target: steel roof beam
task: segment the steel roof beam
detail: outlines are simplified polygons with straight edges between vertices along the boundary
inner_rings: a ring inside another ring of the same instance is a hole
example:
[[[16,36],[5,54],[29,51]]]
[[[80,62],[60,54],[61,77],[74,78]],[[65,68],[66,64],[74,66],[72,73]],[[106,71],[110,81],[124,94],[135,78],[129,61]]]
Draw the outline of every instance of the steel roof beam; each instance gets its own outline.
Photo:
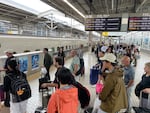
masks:
[[[23,14],[25,13],[20,13],[15,10],[12,11],[1,8],[0,9],[0,13],[2,11],[10,13],[16,15],[20,16],[24,16],[25,17],[30,15]],[[32,16],[30,16],[30,17],[31,17]]]
[[[79,17],[80,15],[79,19],[76,15],[71,14],[68,10],[64,10],[62,6],[61,8],[56,2],[54,4],[54,1],[48,0],[41,0],[47,4],[52,6],[65,14],[73,18],[82,23],[84,23],[84,19],[80,14]],[[73,9],[72,8],[72,10],[73,10]],[[74,12],[75,12],[75,11],[74,10]],[[78,13],[77,12],[77,14],[78,14]]]
[[[77,1],[79,0],[75,0],[75,1],[82,9],[82,11],[83,9],[85,13],[88,14],[88,11],[85,9],[83,7],[80,2]]]
[[[96,10],[92,4],[92,1],[90,4],[89,0],[85,0],[86,4],[87,4],[91,11],[90,12],[90,13],[94,12],[92,13],[96,14]]]
[[[137,13],[148,0],[144,0],[137,8],[136,11]]]

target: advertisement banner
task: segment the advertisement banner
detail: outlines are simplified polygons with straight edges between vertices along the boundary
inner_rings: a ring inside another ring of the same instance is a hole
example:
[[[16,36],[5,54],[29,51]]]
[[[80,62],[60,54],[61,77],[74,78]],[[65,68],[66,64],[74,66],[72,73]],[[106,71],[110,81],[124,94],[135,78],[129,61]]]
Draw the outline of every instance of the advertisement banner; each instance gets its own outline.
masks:
[[[39,68],[39,55],[37,53],[36,55],[32,55],[31,60],[32,65],[32,69],[36,69]]]
[[[22,56],[24,57],[19,57],[19,65],[20,71],[25,72],[27,72],[28,68],[28,57],[26,56]]]

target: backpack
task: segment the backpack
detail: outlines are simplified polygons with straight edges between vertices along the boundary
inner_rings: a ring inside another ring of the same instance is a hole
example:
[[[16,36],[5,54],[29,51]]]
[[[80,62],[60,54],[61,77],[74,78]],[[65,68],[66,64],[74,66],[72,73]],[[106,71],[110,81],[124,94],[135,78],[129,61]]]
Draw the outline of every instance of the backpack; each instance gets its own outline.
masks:
[[[73,84],[77,89],[78,87],[78,98],[80,102],[81,106],[81,108],[84,108],[88,106],[90,101],[90,94],[88,90],[88,89],[78,82],[76,82]]]
[[[83,60],[82,59],[78,59],[80,60],[80,67],[78,71],[77,71],[75,75],[77,76],[81,74],[83,66],[82,67]]]
[[[11,81],[11,88],[12,98],[12,102],[16,103],[14,102],[20,102],[25,100],[31,97],[31,89],[29,84],[28,81],[27,81],[25,76],[27,76],[23,73],[21,73],[17,75],[8,75],[8,77]]]

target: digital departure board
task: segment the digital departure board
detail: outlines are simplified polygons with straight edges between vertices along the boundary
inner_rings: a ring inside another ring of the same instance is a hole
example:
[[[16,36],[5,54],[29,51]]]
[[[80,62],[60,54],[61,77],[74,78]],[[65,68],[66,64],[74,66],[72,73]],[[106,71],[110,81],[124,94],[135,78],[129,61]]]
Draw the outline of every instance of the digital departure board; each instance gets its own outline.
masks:
[[[128,22],[128,31],[150,31],[150,17],[129,17]]]
[[[116,17],[114,18],[86,18],[85,23],[85,30],[88,31],[120,31],[121,25],[121,18],[120,17]]]

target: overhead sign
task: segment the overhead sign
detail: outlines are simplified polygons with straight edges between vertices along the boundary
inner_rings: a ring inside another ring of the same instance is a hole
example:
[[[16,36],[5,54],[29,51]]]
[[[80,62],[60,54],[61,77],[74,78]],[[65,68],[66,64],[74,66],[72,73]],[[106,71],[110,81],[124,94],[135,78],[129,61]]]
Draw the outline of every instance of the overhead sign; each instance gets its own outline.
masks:
[[[129,17],[128,22],[128,31],[150,31],[150,17]]]
[[[102,32],[102,36],[108,36],[109,34],[109,32]]]
[[[86,18],[85,23],[85,30],[88,31],[120,31],[121,25],[121,18],[119,17],[114,17],[112,18]]]

